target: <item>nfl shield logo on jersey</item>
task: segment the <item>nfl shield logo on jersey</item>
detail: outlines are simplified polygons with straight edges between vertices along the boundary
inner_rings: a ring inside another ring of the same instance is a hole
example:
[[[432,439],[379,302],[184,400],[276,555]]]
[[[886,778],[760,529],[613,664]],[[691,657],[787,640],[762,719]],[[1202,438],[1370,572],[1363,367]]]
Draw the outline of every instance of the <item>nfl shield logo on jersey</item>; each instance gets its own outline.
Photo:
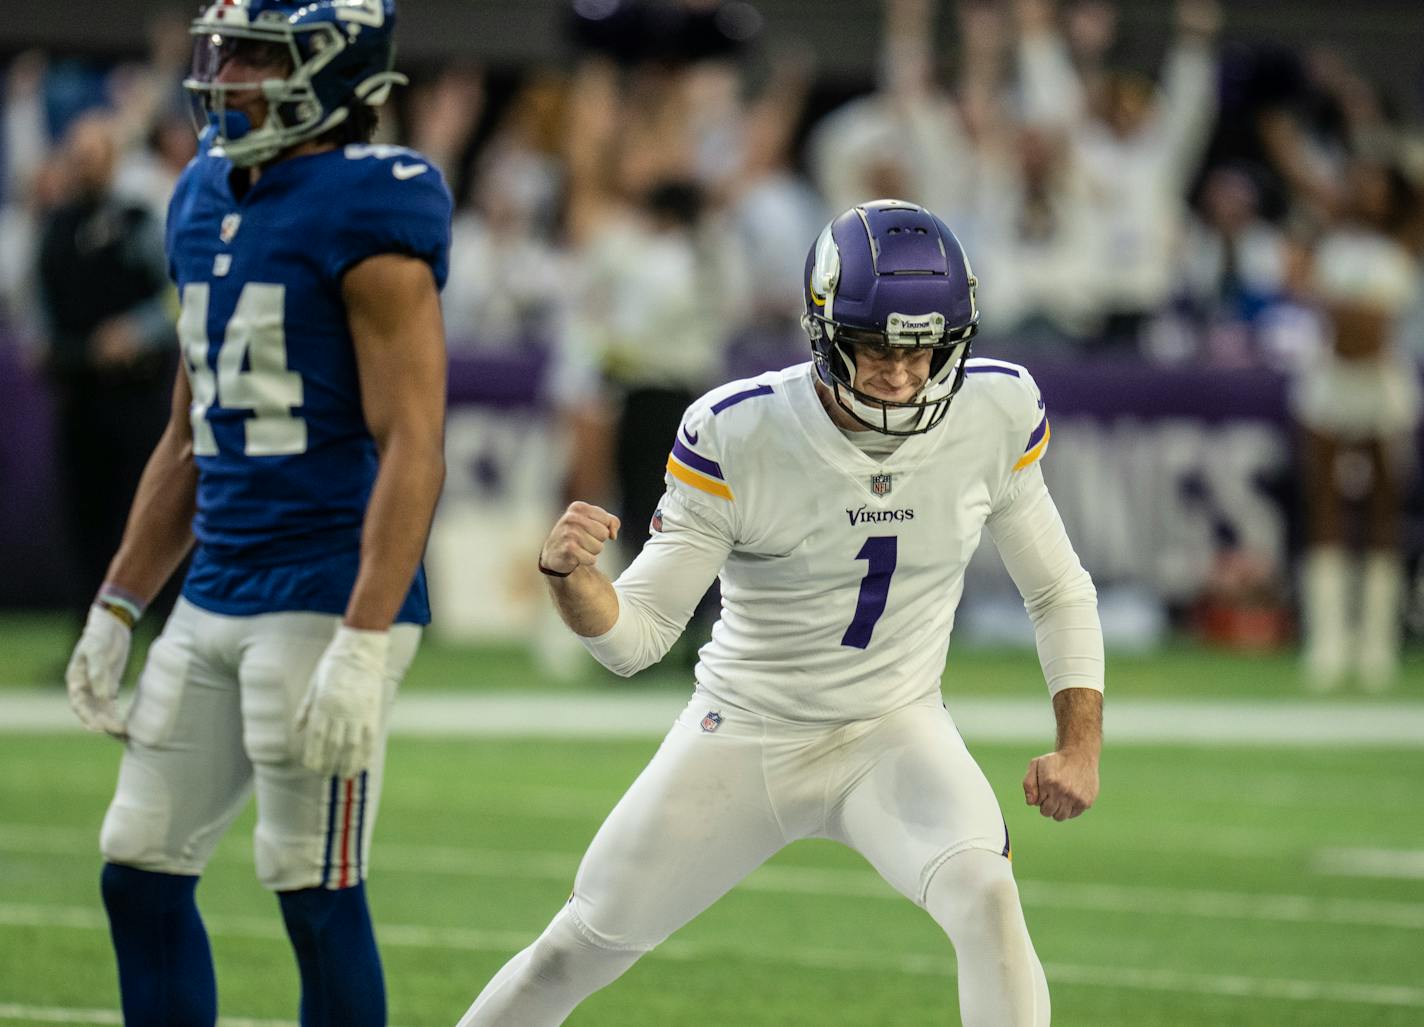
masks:
[[[708,733],[715,732],[721,724],[723,719],[719,711],[709,711],[704,717],[701,722],[701,727],[703,731]]]
[[[871,489],[874,494],[878,496],[888,495],[891,491],[892,487],[892,475],[888,473],[876,474],[871,477]]]
[[[241,218],[240,214],[236,213],[230,213],[223,217],[220,226],[220,239],[225,244],[230,243],[235,236],[240,226]]]

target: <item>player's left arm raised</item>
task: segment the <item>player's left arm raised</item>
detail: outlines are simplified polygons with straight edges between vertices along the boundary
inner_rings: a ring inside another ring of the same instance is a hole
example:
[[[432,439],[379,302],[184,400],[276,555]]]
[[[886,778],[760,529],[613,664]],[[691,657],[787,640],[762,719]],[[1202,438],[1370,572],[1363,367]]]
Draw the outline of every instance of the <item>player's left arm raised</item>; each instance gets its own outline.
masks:
[[[303,761],[311,770],[350,778],[368,765],[378,732],[390,628],[410,588],[423,554],[434,510],[444,479],[443,443],[446,385],[446,351],[437,284],[429,263],[414,257],[386,252],[364,259],[345,272],[341,285],[358,368],[364,417],[378,449],[379,468],[364,520],[358,575],[341,625],[318,666],[298,717],[298,728],[306,733]]]

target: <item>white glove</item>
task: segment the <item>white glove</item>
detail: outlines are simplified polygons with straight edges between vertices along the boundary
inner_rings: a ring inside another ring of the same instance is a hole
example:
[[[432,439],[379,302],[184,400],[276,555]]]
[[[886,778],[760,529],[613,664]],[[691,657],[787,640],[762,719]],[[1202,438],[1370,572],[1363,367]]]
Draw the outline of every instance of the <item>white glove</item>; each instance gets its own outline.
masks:
[[[119,617],[98,604],[90,607],[85,626],[66,669],[65,678],[70,705],[83,725],[91,731],[104,732],[118,738],[126,737],[124,721],[117,711],[116,698],[121,678],[130,650],[131,630]]]
[[[356,776],[368,767],[380,725],[390,633],[356,629],[340,626],[320,659],[297,715],[296,729],[306,735],[302,758],[305,767],[322,774],[347,778]]]

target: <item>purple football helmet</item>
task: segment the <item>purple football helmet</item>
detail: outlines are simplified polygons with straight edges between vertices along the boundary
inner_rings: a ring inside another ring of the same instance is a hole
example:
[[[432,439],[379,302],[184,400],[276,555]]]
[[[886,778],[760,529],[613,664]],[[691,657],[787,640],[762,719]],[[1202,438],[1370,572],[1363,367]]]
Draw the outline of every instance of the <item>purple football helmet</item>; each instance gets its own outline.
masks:
[[[811,340],[815,370],[841,408],[866,427],[891,435],[913,435],[927,431],[943,420],[964,378],[964,366],[979,319],[975,298],[976,281],[958,239],[938,217],[922,207],[901,200],[883,199],[852,207],[832,220],[823,230],[806,258],[804,326]],[[881,400],[855,389],[856,347],[931,349],[930,373],[918,395],[906,402]]]

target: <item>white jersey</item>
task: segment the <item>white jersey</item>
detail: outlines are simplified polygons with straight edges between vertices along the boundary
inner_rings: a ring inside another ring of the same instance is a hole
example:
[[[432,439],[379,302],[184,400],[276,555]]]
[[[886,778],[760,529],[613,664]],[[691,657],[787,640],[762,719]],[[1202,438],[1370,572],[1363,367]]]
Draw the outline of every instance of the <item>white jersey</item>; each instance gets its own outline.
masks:
[[[1049,425],[1038,389],[1024,367],[975,358],[944,422],[924,434],[910,437],[883,461],[866,454],[841,433],[820,403],[810,363],[719,387],[689,407],[668,460],[667,490],[643,554],[616,583],[622,609],[681,628],[687,614],[642,564],[668,560],[657,549],[671,546],[694,580],[702,566],[720,567],[722,612],[695,670],[699,686],[733,705],[791,721],[849,720],[875,716],[937,695],[966,567],[988,519],[1015,497],[1030,477],[1043,489],[1036,463],[1049,443]],[[1087,580],[1068,546],[1073,570]],[[692,582],[698,595],[710,578]]]

